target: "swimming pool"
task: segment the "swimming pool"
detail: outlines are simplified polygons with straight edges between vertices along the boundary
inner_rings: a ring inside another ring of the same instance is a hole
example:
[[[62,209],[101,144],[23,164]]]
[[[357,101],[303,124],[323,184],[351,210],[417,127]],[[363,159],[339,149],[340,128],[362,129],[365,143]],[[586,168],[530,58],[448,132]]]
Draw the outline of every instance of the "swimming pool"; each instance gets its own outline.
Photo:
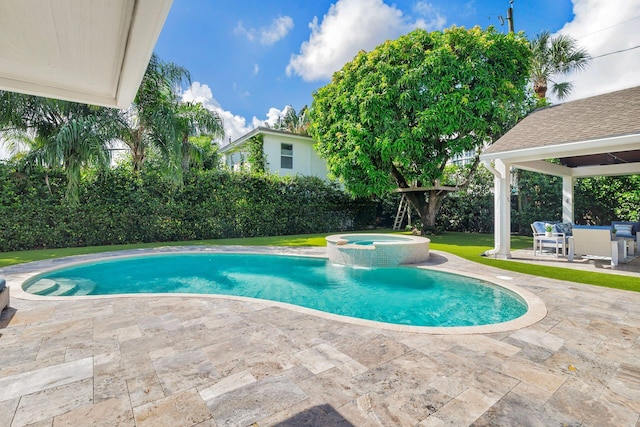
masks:
[[[96,295],[168,293],[214,294],[256,298],[282,302],[338,315],[399,325],[456,327],[493,324],[510,321],[523,315],[527,310],[526,301],[515,293],[491,283],[459,275],[411,267],[359,269],[333,265],[325,259],[282,255],[213,253],[209,254],[176,254],[139,256],[88,263],[51,271],[28,280],[22,287],[27,292],[44,295]]]

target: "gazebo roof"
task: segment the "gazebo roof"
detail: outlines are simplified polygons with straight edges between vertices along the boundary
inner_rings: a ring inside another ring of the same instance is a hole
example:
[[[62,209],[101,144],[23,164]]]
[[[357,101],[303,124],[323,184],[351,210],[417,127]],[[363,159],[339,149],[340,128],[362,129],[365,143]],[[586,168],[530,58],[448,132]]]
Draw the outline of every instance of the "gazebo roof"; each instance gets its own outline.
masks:
[[[530,114],[485,151],[481,156],[481,160],[486,161],[500,159],[521,168],[559,175],[586,176],[640,173],[640,86],[539,109]],[[562,166],[543,162],[550,166],[543,165],[538,161],[559,158]]]

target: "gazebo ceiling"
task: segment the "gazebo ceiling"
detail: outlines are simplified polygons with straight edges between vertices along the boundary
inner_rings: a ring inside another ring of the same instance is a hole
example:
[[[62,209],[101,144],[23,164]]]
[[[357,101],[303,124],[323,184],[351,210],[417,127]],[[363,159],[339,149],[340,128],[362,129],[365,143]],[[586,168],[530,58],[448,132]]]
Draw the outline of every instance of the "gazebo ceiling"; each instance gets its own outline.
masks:
[[[605,165],[612,165],[633,163],[640,162],[640,150],[631,150],[629,151],[616,152],[577,156],[572,156],[560,158],[560,164],[572,168],[588,166]]]
[[[127,108],[134,97],[171,6],[172,0],[1,0],[0,5],[0,89],[105,106]]]

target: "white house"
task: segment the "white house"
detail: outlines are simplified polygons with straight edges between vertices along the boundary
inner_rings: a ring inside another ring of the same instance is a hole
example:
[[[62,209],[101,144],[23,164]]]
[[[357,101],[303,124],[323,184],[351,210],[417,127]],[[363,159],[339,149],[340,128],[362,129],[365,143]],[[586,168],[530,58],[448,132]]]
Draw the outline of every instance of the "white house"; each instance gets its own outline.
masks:
[[[239,170],[248,165],[249,151],[249,145],[253,136],[263,136],[263,150],[266,162],[265,167],[266,172],[282,175],[294,175],[315,176],[326,180],[328,172],[326,161],[318,156],[313,147],[315,141],[310,137],[264,127],[258,127],[236,140],[221,148],[220,152],[223,156],[225,164],[233,170]]]

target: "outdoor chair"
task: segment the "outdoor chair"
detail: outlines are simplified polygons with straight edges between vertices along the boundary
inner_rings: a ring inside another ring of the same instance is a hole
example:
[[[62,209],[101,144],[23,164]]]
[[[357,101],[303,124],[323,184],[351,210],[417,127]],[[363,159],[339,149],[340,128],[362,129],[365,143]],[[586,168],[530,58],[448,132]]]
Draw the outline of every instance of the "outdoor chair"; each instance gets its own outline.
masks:
[[[611,225],[612,229],[616,229],[616,237],[620,238],[624,238],[625,240],[630,242],[628,249],[629,249],[629,255],[634,255],[637,249],[636,248],[638,245],[640,233],[640,222],[631,222],[613,221]]]
[[[543,249],[554,249],[556,258],[560,255],[565,256],[567,252],[568,238],[571,234],[571,224],[565,223],[558,223],[547,221],[535,221],[531,226],[533,233],[534,256],[539,254],[542,255]],[[550,234],[546,231],[547,224],[551,226],[552,230]]]
[[[569,243],[569,252],[568,261],[572,262],[575,256],[579,256],[583,258],[611,259],[611,266],[618,266],[620,255],[624,242],[620,240],[616,240],[612,238],[612,228],[608,226],[574,226]]]

